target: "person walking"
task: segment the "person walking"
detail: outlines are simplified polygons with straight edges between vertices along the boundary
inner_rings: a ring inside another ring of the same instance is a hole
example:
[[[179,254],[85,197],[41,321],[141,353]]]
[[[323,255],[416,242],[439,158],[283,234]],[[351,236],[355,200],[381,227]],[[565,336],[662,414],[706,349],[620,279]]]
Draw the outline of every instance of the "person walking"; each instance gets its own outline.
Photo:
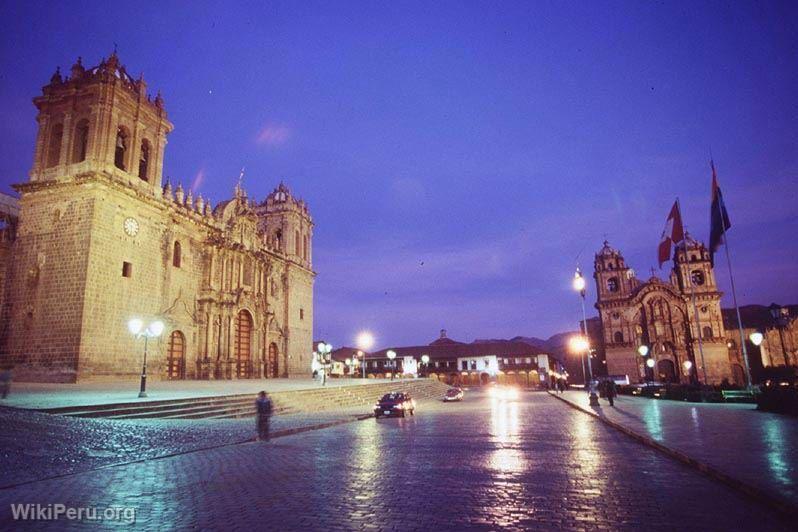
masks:
[[[258,440],[269,440],[269,426],[273,408],[271,399],[265,391],[260,391],[256,403],[256,408]]]
[[[614,399],[617,394],[617,388],[614,380],[610,379],[606,381],[606,395],[609,402],[610,406],[614,406]]]
[[[0,372],[0,394],[4,400],[8,395],[10,391],[12,377],[12,371],[13,367],[7,364]]]

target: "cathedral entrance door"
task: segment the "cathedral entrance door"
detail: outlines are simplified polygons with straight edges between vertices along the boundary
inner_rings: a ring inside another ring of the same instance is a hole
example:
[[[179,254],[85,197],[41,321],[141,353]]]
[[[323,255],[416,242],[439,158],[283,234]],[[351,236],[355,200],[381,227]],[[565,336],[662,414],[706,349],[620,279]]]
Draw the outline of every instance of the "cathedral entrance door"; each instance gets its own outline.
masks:
[[[268,350],[267,367],[267,376],[270,378],[276,378],[279,376],[278,361],[278,349],[276,343],[270,343]]]
[[[673,361],[666,359],[662,359],[657,363],[657,367],[659,380],[663,382],[667,382],[671,383],[678,382],[676,375],[675,368]]]
[[[252,373],[251,354],[252,318],[248,311],[242,309],[236,317],[235,332],[235,341],[234,345],[236,366],[236,374],[237,378],[250,378]]]
[[[185,347],[185,338],[182,332],[178,331],[173,331],[170,336],[169,341],[167,357],[167,378],[171,380],[184,378]]]

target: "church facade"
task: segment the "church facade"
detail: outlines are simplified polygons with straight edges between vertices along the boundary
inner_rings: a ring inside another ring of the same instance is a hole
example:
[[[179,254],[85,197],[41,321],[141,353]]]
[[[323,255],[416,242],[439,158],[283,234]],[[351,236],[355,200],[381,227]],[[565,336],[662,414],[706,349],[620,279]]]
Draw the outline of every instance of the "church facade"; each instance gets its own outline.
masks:
[[[99,375],[132,375],[141,372],[144,341],[128,333],[127,322],[133,318],[162,321],[166,327],[161,337],[148,339],[148,373],[162,379],[220,379],[285,377],[310,371],[313,319],[312,220],[307,205],[281,183],[261,203],[249,199],[239,180],[231,199],[214,206],[204,198],[162,180],[162,168],[167,137],[173,128],[160,95],[150,98],[144,79],[130,77],[115,53],[93,68],[84,68],[79,59],[65,79],[58,70],[34,102],[38,110],[38,132],[29,182],[14,185],[20,196],[17,207],[18,218],[6,223],[8,236],[0,270],[4,273],[0,320],[0,363],[14,365],[16,379],[68,382]]]
[[[722,293],[718,290],[709,253],[705,246],[689,237],[676,248],[669,280],[663,280],[653,275],[648,281],[639,281],[620,253],[606,242],[595,256],[594,274],[597,290],[597,304],[608,375],[627,375],[632,383],[650,380],[666,382],[706,382],[716,385],[724,381],[744,383],[742,364],[729,348],[720,303]],[[639,346],[647,346],[647,356],[640,355]],[[653,368],[646,363],[649,358],[653,360]]]

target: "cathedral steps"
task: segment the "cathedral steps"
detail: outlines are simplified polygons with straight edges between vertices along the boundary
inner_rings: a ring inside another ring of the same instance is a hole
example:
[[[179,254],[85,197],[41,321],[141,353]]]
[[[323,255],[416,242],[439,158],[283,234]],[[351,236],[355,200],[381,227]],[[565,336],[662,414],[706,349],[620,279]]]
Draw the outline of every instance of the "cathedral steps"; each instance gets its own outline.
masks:
[[[251,393],[237,395],[190,398],[170,400],[67,407],[39,410],[47,413],[77,417],[99,418],[123,420],[128,419],[231,419],[255,416],[254,397]],[[392,391],[404,391],[419,399],[440,398],[448,385],[425,379],[416,379],[360,385],[323,387],[274,393],[270,394],[274,405],[274,415],[323,411],[362,407],[367,411],[383,395]]]

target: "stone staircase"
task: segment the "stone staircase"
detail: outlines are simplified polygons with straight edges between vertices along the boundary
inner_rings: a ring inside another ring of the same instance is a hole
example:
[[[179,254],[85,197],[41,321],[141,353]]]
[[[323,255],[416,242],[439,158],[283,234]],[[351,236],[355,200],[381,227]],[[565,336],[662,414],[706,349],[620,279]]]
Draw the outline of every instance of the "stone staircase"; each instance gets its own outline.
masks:
[[[46,413],[78,417],[115,419],[226,419],[252,417],[255,413],[253,393],[221,396],[189,398],[157,401],[64,407],[38,410]],[[411,379],[360,385],[323,387],[270,393],[274,407],[274,415],[334,410],[363,407],[364,413],[369,413],[373,404],[384,394],[394,391],[408,392],[417,400],[441,398],[448,386],[435,380],[421,379]]]

